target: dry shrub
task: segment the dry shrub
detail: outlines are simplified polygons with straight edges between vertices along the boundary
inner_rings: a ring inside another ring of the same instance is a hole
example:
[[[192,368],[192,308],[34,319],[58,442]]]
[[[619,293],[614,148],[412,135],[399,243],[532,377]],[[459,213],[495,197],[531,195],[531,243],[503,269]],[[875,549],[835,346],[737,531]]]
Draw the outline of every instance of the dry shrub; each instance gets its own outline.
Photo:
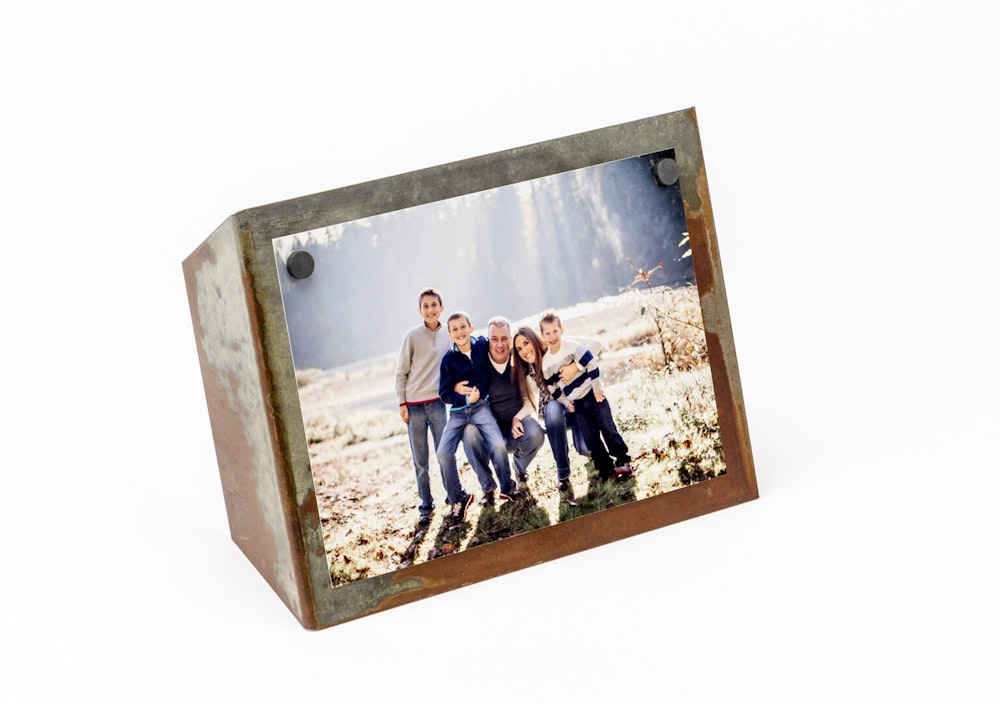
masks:
[[[688,370],[707,364],[708,359],[707,342],[698,293],[695,286],[690,285],[679,289],[665,288],[651,291],[650,297],[659,300],[658,312],[661,325],[663,343],[667,353],[666,368],[673,370]]]

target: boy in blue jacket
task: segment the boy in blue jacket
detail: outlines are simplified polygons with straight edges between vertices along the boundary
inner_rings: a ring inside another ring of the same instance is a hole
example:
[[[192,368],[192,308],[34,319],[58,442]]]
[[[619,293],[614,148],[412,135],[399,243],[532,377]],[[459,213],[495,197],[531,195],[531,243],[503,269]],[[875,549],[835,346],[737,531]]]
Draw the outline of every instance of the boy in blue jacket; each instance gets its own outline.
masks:
[[[473,327],[467,313],[455,312],[448,319],[448,332],[453,344],[441,361],[439,391],[440,399],[451,406],[448,421],[438,445],[437,456],[449,502],[452,506],[452,520],[461,523],[475,497],[465,492],[458,475],[455,453],[467,425],[474,425],[482,434],[499,480],[502,499],[513,500],[520,498],[520,494],[511,478],[505,440],[485,398],[479,392],[488,388],[487,367],[489,363],[489,345],[485,338],[472,335]],[[462,381],[472,388],[472,392],[465,395],[457,393],[454,389]],[[495,489],[495,485],[483,485],[484,492]]]

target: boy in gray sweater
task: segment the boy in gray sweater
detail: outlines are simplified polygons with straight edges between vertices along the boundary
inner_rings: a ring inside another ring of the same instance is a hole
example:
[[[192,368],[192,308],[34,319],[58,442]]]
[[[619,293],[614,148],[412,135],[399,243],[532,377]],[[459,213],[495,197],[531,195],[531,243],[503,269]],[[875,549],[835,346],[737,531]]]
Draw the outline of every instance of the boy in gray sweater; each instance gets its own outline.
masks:
[[[434,507],[429,478],[428,430],[431,434],[436,451],[447,420],[447,411],[438,391],[441,359],[452,345],[446,327],[441,324],[440,317],[443,311],[443,302],[440,292],[431,287],[420,292],[418,299],[418,311],[424,322],[409,331],[404,338],[397,367],[396,386],[401,418],[407,426],[419,497],[419,524],[429,524]]]

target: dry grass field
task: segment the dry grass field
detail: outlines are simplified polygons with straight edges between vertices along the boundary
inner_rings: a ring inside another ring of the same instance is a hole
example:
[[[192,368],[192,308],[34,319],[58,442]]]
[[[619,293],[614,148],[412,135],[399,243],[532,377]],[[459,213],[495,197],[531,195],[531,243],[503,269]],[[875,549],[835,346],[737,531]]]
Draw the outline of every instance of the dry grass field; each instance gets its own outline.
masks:
[[[474,503],[464,524],[452,527],[436,461],[431,452],[431,484],[437,508],[430,526],[418,527],[418,501],[406,429],[399,417],[394,394],[395,359],[388,357],[334,371],[300,370],[297,376],[322,527],[334,585],[380,574],[629,501],[640,500],[725,473],[716,407],[696,289],[632,291],[560,311],[566,336],[598,338],[604,345],[598,361],[617,424],[634,457],[635,478],[619,484],[590,488],[589,461],[570,449],[575,506],[559,499],[555,466],[547,441],[530,467],[526,500],[486,508]],[[481,495],[474,475],[461,450],[458,455],[461,480],[467,491]],[[513,323],[538,326],[537,316]],[[661,334],[651,317],[658,313]]]

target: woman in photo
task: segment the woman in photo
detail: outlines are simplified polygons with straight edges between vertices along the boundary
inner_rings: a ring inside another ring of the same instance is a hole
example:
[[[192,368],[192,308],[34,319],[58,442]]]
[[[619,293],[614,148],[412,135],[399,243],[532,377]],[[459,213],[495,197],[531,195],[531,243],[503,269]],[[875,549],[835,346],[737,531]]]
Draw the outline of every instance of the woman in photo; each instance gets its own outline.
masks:
[[[576,438],[577,432],[572,414],[568,413],[563,405],[553,399],[544,381],[541,364],[546,350],[546,345],[534,330],[527,326],[518,328],[513,337],[513,373],[524,397],[534,405],[545,428],[547,437],[556,463],[558,484],[560,492],[570,492],[570,465],[568,453],[567,425],[573,429],[576,448],[581,455],[587,456],[586,447]]]

